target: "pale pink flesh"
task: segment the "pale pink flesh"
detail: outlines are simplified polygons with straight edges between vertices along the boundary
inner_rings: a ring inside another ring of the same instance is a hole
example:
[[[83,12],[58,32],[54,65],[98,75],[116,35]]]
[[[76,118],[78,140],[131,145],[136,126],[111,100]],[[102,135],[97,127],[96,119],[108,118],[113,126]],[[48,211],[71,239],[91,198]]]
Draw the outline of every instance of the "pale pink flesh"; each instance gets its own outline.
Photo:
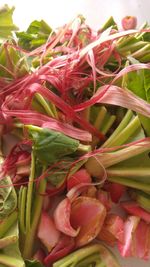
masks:
[[[118,242],[118,248],[120,252],[121,256],[126,257],[132,256],[133,254],[132,247],[133,235],[137,226],[138,226],[139,220],[140,220],[139,217],[133,216],[129,216],[125,222],[124,225],[124,231],[123,242]]]
[[[108,212],[111,208],[112,206],[112,203],[109,192],[99,189],[97,192],[96,197],[105,207]]]
[[[98,239],[105,241],[108,245],[110,245],[114,246],[117,240],[121,242],[123,242],[124,228],[124,223],[123,219],[119,216],[115,214],[108,214],[105,220],[102,228],[99,234],[98,235]]]
[[[77,236],[78,232],[77,228],[73,229],[73,228],[70,223],[71,204],[71,201],[68,199],[70,198],[65,198],[59,203],[55,210],[54,215],[54,219],[56,227],[59,231],[69,236],[73,237]]]
[[[150,223],[150,213],[146,211],[137,204],[136,202],[132,201],[123,201],[125,202],[121,202],[121,205],[126,212],[132,215],[140,217],[142,219],[148,223]]]
[[[76,246],[79,247],[84,245],[88,243],[94,239],[98,234],[101,229],[102,225],[103,225],[106,214],[106,210],[104,206],[97,200],[93,198],[85,197],[78,197],[73,201],[71,211],[71,215],[70,220],[71,218],[71,224],[72,224],[74,228],[80,228],[79,234],[77,235],[76,240]]]
[[[43,211],[42,212],[42,213],[39,226],[37,235],[38,237],[45,246],[46,247],[48,251],[52,251],[51,250],[58,242],[60,237],[60,233],[56,228],[54,223],[52,219],[48,214],[47,212]]]
[[[134,239],[133,245],[134,247],[133,256],[136,257],[143,259],[150,259],[150,252],[149,254],[150,248],[150,240],[149,242],[150,236],[150,225],[141,220],[138,225],[135,231],[133,241]]]

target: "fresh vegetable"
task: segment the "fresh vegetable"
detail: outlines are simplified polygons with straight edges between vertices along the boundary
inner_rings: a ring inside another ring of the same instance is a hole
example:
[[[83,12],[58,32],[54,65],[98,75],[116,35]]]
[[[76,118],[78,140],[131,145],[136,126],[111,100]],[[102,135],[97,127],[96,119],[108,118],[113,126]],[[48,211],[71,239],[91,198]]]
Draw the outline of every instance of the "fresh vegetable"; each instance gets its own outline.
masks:
[[[104,242],[109,246],[117,245],[119,251],[122,257],[134,256],[146,260],[150,259],[150,107],[150,26],[146,23],[139,29],[135,29],[137,25],[137,18],[128,16],[122,20],[122,26],[124,30],[120,30],[112,17],[97,31],[91,29],[81,15],[58,29],[54,30],[44,21],[33,21],[25,32],[19,32],[12,19],[13,9],[5,5],[0,11],[0,189],[0,266],[19,267],[73,267],[120,266],[115,257],[100,241]],[[123,217],[113,212],[116,204],[123,212]],[[124,195],[129,198],[125,202]],[[8,141],[13,138],[11,145]]]

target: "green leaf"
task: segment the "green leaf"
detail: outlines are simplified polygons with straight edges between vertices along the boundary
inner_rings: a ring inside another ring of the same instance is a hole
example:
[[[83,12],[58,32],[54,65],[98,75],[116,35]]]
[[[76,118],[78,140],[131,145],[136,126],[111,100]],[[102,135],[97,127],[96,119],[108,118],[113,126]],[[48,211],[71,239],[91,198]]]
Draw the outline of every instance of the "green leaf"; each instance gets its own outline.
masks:
[[[42,162],[47,164],[51,164],[56,162],[60,160],[64,157],[73,153],[78,149],[79,145],[79,141],[69,137],[59,132],[41,128],[36,126],[28,125],[30,126],[25,126],[29,129],[28,130],[30,136],[33,141],[33,149],[38,159]]]
[[[12,31],[18,30],[18,28],[14,25],[12,17],[14,11],[14,7],[10,8],[9,9],[8,5],[4,5],[1,9],[0,7],[0,43],[5,39],[6,39],[12,35]]]
[[[42,265],[39,261],[33,260],[32,261],[26,260],[25,263],[26,263],[26,267],[44,267],[44,265]]]
[[[5,178],[0,181],[0,220],[4,219],[5,218],[9,215],[16,209],[17,205],[17,196],[14,187],[10,184],[12,184],[12,182],[9,176],[6,176]]]
[[[47,23],[43,20],[39,21],[35,20],[29,26],[26,32],[17,32],[16,34],[19,40],[19,45],[25,49],[30,50],[31,50],[45,43],[47,40],[49,36],[52,31],[52,30]]]
[[[11,41],[9,46],[6,48],[5,44],[0,47],[0,76],[10,78],[19,77],[23,76],[27,73],[29,72],[29,68],[25,55],[13,47],[11,47]]]
[[[146,99],[146,94],[144,86],[144,70],[140,70],[136,72],[132,72],[128,73],[128,80],[127,85],[128,89],[132,91],[135,94],[143,99]]]

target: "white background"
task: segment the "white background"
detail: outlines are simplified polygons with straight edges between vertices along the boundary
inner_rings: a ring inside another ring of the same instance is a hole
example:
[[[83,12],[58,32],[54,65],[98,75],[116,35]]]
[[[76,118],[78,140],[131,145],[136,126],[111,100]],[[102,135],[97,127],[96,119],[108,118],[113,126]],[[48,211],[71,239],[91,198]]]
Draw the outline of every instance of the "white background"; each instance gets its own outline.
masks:
[[[35,19],[44,19],[53,27],[57,27],[69,21],[78,14],[83,14],[87,18],[87,22],[95,29],[100,28],[101,24],[104,23],[109,16],[113,15],[117,22],[119,22],[123,16],[129,15],[133,15],[138,16],[139,25],[146,20],[150,21],[150,0],[0,0],[0,5],[6,3],[10,5],[10,6],[14,5],[16,8],[14,15],[14,19],[16,24],[22,29],[26,29],[30,22]]]
[[[43,19],[53,27],[55,28],[67,22],[68,22],[78,14],[84,15],[87,19],[87,23],[89,23],[92,28],[97,29],[104,23],[109,16],[113,15],[118,24],[121,20],[121,18],[127,15],[133,15],[138,17],[138,25],[142,24],[146,20],[150,23],[150,0],[87,0],[26,0],[5,0],[7,1],[0,0],[0,6],[6,3],[10,6],[15,6],[16,8],[14,14],[14,20],[17,26],[22,30],[26,29],[31,21],[37,19]],[[126,259],[122,261],[122,267],[150,267],[150,263],[134,259]]]

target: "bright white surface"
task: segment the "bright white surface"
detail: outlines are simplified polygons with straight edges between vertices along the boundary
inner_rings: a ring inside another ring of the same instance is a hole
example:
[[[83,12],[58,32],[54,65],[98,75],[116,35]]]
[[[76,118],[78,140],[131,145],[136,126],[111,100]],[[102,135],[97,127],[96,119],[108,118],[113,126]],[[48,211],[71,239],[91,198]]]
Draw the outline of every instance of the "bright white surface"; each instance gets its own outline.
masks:
[[[22,29],[26,29],[30,22],[35,19],[45,19],[53,28],[60,26],[65,23],[68,22],[78,14],[83,14],[87,18],[87,22],[94,28],[99,28],[106,20],[109,16],[113,15],[117,22],[119,22],[123,16],[129,15],[133,15],[138,16],[138,21],[140,25],[143,21],[148,20],[150,23],[150,0],[40,0],[0,0],[0,5],[6,3],[10,5],[10,6],[14,5],[16,8],[14,15],[14,19],[16,24]]]
[[[10,6],[15,6],[14,20],[17,26],[19,26],[21,30],[26,29],[31,21],[35,19],[43,19],[53,27],[55,28],[64,24],[69,21],[77,15],[80,14],[84,15],[87,19],[87,23],[89,23],[94,29],[98,29],[106,20],[109,16],[113,15],[116,21],[119,22],[123,16],[130,15],[134,15],[138,17],[139,26],[146,20],[150,22],[150,0],[87,0],[30,0],[0,0],[0,6],[6,3]],[[132,259],[119,260],[121,261],[123,267],[150,267],[150,262],[145,262],[140,260]]]

